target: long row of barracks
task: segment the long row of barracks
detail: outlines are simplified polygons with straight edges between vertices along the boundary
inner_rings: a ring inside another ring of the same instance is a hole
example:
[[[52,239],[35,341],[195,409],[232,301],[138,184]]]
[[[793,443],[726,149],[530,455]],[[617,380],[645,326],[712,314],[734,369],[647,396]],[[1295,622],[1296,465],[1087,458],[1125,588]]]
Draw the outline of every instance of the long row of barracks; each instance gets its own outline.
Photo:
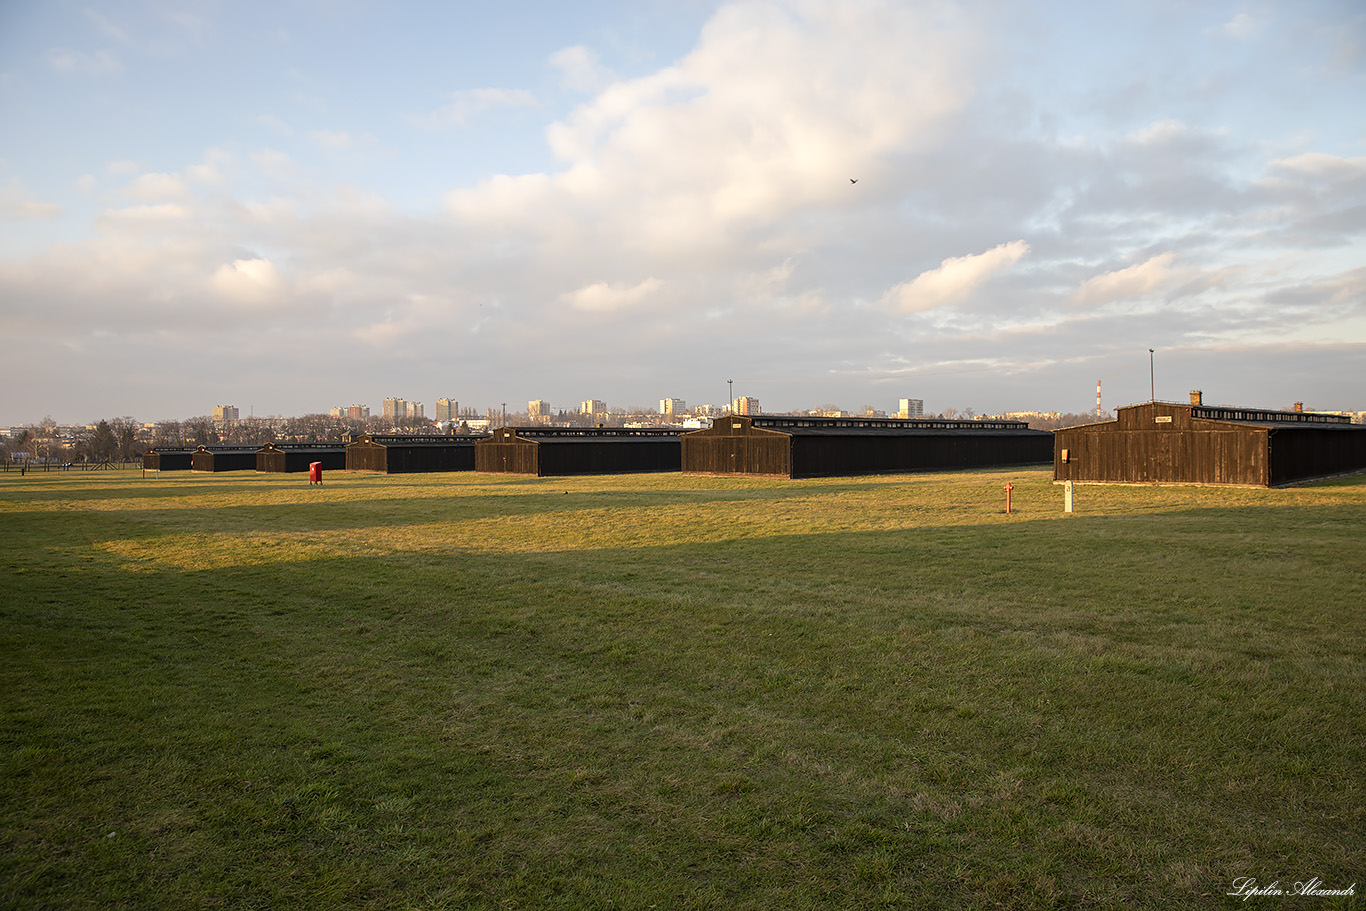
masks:
[[[782,416],[730,416],[717,420],[711,428],[688,432],[665,429],[505,427],[487,435],[435,436],[364,434],[348,444],[269,444],[260,448],[216,447],[152,450],[144,458],[144,468],[159,470],[301,472],[318,462],[323,469],[393,473],[471,471],[541,477],[646,472],[797,478],[972,469],[1053,463],[1055,480],[1100,483],[1183,483],[1273,487],[1366,470],[1366,427],[1339,415],[1208,406],[1193,392],[1190,405],[1156,402],[1120,408],[1114,420],[1049,432],[1030,429],[1021,421]]]
[[[720,418],[711,428],[686,433],[671,429],[504,427],[489,435],[431,436],[364,434],[348,444],[269,444],[260,448],[201,446],[195,449],[154,449],[144,456],[144,469],[153,470],[303,472],[315,461],[325,469],[392,473],[473,471],[534,476],[661,472],[800,478],[1044,464],[1052,458],[1052,433],[1030,429],[1021,421],[795,417],[770,415]]]

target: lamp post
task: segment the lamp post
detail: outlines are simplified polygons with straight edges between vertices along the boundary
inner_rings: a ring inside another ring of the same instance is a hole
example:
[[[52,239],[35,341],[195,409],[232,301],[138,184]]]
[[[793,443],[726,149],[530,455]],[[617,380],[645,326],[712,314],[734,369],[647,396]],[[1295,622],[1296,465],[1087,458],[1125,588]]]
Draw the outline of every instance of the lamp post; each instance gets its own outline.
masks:
[[[733,379],[728,379],[728,413],[734,414]]]
[[[1153,361],[1154,349],[1150,348],[1149,350],[1150,356],[1150,401],[1155,403],[1155,389],[1153,365]]]

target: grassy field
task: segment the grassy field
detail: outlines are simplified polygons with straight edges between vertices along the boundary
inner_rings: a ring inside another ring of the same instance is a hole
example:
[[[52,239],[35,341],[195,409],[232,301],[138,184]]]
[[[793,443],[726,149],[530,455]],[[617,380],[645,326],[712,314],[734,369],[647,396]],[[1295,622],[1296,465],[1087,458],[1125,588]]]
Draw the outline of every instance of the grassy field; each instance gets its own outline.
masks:
[[[664,475],[563,479],[329,474],[320,488],[295,475],[87,472],[0,478],[0,908],[89,908],[1192,908],[1250,906],[1229,894],[1244,876],[1288,892],[1304,880],[1357,895],[1252,899],[1260,907],[1360,908],[1366,875],[1366,478],[1284,490],[1078,486],[1073,516],[1045,471],[1014,471],[785,482]],[[1013,480],[1015,514],[1004,515],[1005,482]]]

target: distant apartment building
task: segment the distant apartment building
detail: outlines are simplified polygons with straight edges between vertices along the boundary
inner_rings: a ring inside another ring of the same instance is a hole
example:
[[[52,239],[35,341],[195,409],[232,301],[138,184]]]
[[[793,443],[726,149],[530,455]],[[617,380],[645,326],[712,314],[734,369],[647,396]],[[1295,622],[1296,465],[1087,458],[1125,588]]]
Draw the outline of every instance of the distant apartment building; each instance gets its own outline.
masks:
[[[735,398],[732,404],[733,413],[740,415],[757,415],[761,413],[759,399],[747,396]]]
[[[897,416],[901,418],[920,418],[924,416],[924,407],[923,400],[910,398],[901,398],[899,401]]]
[[[383,409],[382,414],[385,421],[391,423],[397,423],[407,417],[406,400],[396,397],[392,397],[383,399]]]
[[[436,401],[434,420],[439,423],[445,423],[459,420],[459,408],[458,401],[448,398],[441,398]]]
[[[1336,415],[1347,417],[1353,423],[1359,424],[1366,423],[1366,412],[1361,411],[1341,410],[1328,410],[1304,409],[1312,413]]]
[[[370,416],[370,411],[369,406],[353,404],[346,409],[346,417],[359,420],[368,420]]]
[[[330,409],[329,416],[336,418],[346,417],[346,408],[343,406],[335,406]]]
[[[240,413],[239,408],[233,405],[216,405],[213,410],[213,420],[218,423],[229,423],[238,421]]]
[[[585,400],[581,403],[580,412],[586,414],[597,415],[606,413],[608,409],[606,403],[601,400],[592,399],[590,400]]]
[[[546,400],[530,400],[527,404],[527,412],[529,417],[533,420],[543,420],[551,417],[551,404]]]
[[[411,402],[405,402],[404,416],[409,419],[424,419],[424,407],[422,403],[413,401]]]
[[[1025,411],[1004,413],[998,417],[1005,419],[1026,421],[1034,420],[1057,420],[1061,418],[1061,413],[1057,412]]]
[[[686,410],[686,404],[684,400],[676,398],[665,398],[660,401],[659,411],[661,415],[669,416],[682,415]]]

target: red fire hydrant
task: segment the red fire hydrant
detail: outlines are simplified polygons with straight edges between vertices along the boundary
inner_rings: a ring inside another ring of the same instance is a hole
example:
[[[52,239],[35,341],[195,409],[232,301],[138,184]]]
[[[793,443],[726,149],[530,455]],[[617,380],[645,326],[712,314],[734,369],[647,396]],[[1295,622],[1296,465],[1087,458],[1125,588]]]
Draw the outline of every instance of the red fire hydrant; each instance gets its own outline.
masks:
[[[311,462],[309,465],[309,481],[310,485],[315,484],[321,485],[322,481],[322,462]]]
[[[1011,499],[1013,488],[1014,490],[1012,482],[1007,482],[1005,486],[1006,498],[1006,514],[1011,514],[1012,510],[1012,504]]]

